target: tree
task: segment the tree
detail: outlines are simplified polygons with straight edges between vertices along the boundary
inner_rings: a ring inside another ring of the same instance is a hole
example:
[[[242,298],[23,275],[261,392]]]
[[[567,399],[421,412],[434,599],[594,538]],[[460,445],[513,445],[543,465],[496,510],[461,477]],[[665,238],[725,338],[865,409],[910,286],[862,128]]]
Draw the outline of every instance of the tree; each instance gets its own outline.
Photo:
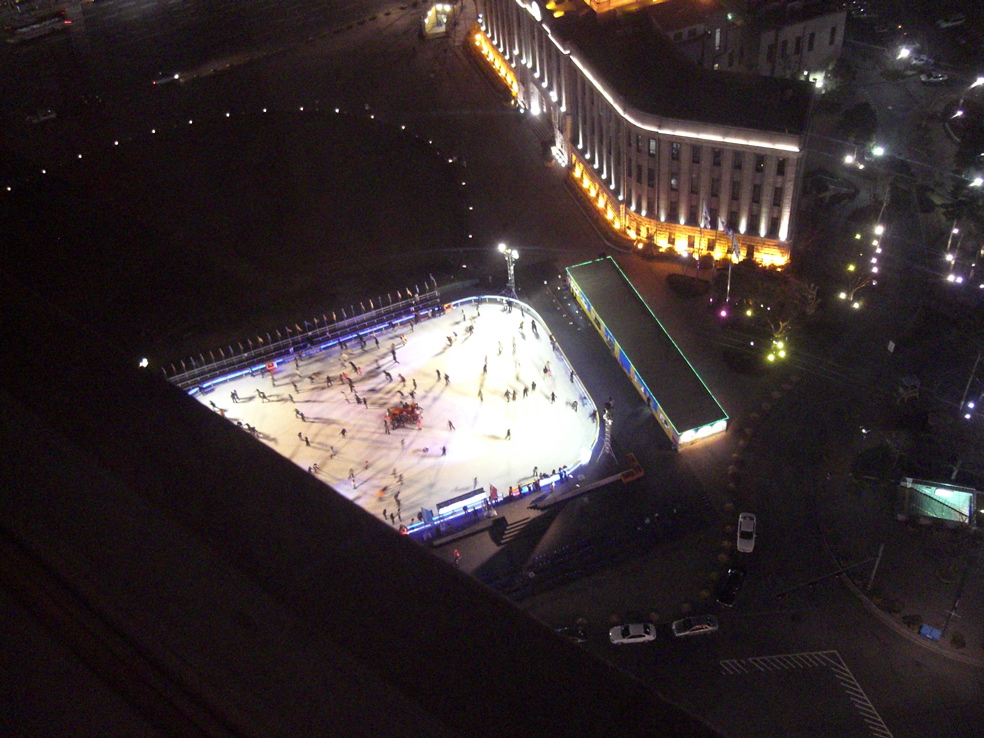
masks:
[[[851,142],[861,146],[869,146],[874,143],[875,135],[877,131],[877,116],[872,106],[867,102],[861,102],[848,109],[842,114],[841,126],[845,135]]]

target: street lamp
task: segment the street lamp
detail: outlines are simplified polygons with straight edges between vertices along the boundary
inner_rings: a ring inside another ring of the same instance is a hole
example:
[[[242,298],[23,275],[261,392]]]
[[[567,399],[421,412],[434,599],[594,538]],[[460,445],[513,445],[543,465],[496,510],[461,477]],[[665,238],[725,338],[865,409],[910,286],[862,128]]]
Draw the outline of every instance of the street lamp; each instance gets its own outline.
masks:
[[[519,252],[515,249],[511,249],[504,243],[498,243],[498,251],[505,256],[507,264],[507,293],[514,297],[518,297],[516,292],[515,283],[514,263],[519,257]]]

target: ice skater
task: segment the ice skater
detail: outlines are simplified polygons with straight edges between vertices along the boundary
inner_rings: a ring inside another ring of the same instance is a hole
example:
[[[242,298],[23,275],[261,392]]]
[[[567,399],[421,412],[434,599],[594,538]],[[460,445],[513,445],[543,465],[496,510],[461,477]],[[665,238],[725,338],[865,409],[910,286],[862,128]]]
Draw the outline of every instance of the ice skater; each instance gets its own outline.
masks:
[[[505,440],[511,440],[511,429],[507,429],[506,435],[505,436]]]
[[[448,423],[448,427],[450,431],[454,431],[456,429],[452,421],[449,418]]]

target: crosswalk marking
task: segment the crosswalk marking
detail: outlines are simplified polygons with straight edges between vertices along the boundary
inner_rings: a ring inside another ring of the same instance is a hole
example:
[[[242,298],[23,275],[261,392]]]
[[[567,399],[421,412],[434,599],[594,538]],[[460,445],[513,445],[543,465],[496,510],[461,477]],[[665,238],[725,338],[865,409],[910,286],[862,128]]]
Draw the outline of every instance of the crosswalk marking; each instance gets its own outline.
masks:
[[[892,738],[892,734],[837,651],[827,651],[807,652],[740,659],[727,659],[719,662],[722,675],[729,676],[797,669],[826,668],[831,672],[852,703],[873,736],[880,738]]]

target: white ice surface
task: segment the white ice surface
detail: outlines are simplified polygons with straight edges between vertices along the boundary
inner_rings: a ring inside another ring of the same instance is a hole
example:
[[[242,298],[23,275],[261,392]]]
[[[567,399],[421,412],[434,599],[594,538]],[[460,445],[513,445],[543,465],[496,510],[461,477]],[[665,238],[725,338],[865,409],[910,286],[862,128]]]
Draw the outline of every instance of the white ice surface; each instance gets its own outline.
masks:
[[[577,379],[570,381],[570,368],[559,351],[552,350],[544,324],[538,318],[539,338],[530,330],[531,313],[505,312],[499,304],[468,305],[416,325],[378,333],[379,349],[370,337],[365,352],[354,339],[343,353],[339,348],[300,360],[299,369],[289,360],[279,365],[273,376],[246,376],[217,385],[214,391],[199,398],[207,407],[220,407],[230,422],[254,425],[261,440],[305,470],[317,464],[320,478],[371,513],[395,512],[393,494],[399,488],[403,522],[409,523],[421,507],[434,510],[437,503],[480,487],[495,486],[503,497],[512,486],[531,481],[534,468],[547,473],[564,465],[575,466],[585,450],[593,450],[600,434],[597,421],[589,418],[594,406]],[[416,400],[423,410],[422,429],[404,428],[385,433],[383,419],[387,409],[401,403],[398,389],[407,394],[417,380]],[[356,393],[368,399],[369,407],[358,406],[338,376],[344,370],[354,381]],[[506,389],[518,392],[515,403],[504,400]],[[535,382],[537,388],[524,400],[523,388]],[[364,371],[361,377],[351,370],[350,360]],[[488,372],[483,385],[482,366],[487,356]],[[398,363],[394,363],[389,349],[396,345]],[[469,336],[465,329],[474,318],[474,333]],[[234,404],[230,395],[234,389],[242,400]],[[333,387],[326,387],[326,373],[332,374]],[[267,403],[258,398],[257,389],[268,395]],[[305,414],[305,423],[295,416],[295,409]],[[355,471],[355,486],[348,479],[349,470]],[[384,377],[383,369],[394,375],[391,383]],[[543,369],[548,361],[552,371],[544,377]],[[402,486],[392,472],[403,475]],[[308,447],[297,433],[311,440]],[[480,386],[485,400],[477,399]],[[407,378],[403,387],[397,374]]]

